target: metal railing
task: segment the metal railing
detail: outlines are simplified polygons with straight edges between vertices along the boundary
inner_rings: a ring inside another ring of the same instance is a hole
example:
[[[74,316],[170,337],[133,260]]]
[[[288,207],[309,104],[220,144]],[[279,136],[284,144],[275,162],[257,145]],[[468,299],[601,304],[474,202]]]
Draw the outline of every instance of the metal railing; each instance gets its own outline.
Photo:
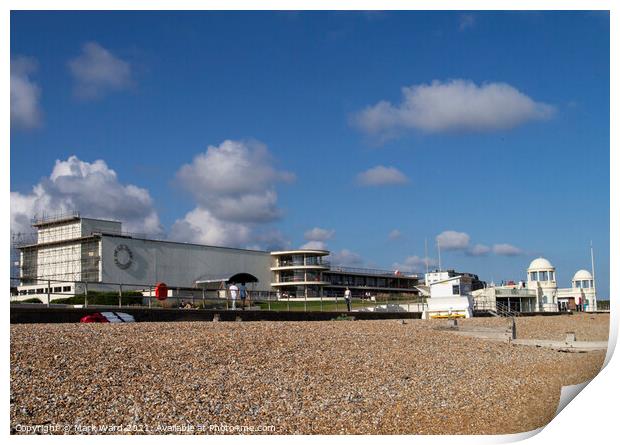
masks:
[[[479,302],[474,301],[474,311],[486,311],[500,317],[513,317],[520,316],[520,312],[512,310],[509,306],[498,301],[494,302]]]
[[[27,289],[25,293],[11,294],[11,304],[37,304],[49,307],[56,305],[70,305],[84,307],[137,307],[187,309],[294,311],[311,311],[340,312],[349,310],[344,296],[295,296],[279,291],[270,291],[246,289],[246,298],[242,300],[238,293],[234,299],[229,289],[209,289],[192,287],[168,286],[168,296],[162,300],[156,298],[156,284],[96,282],[47,279],[37,279],[35,283],[25,285]],[[427,306],[416,297],[408,298],[386,295],[371,295],[364,298],[353,297],[350,303],[352,311],[407,312],[423,312]]]
[[[44,223],[51,223],[59,221],[62,221],[73,218],[80,218],[80,212],[75,210],[70,210],[70,211],[52,214],[48,214],[44,213],[39,216],[35,215],[31,220],[31,224],[34,225]]]
[[[330,261],[309,262],[297,261],[293,261],[279,260],[274,267],[301,267],[312,266],[323,267],[330,268]]]
[[[394,273],[397,271],[393,271],[378,269],[360,268],[345,266],[338,265],[334,265],[330,268],[330,272],[355,273],[374,275],[390,276],[396,278],[420,278],[420,275],[412,272],[398,271],[398,274]]]
[[[285,283],[308,282],[315,282],[319,283],[321,282],[325,282],[325,280],[320,277],[306,277],[286,276],[280,276],[276,282],[277,283]]]

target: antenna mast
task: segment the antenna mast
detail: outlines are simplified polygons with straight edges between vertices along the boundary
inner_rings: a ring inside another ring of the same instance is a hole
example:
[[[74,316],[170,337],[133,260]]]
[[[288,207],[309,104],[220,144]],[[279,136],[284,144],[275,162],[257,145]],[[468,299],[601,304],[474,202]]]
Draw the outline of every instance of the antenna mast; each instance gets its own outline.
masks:
[[[595,278],[594,261],[594,257],[592,239],[590,243],[591,257],[592,276],[593,286],[593,293],[592,310],[596,310],[596,283]]]

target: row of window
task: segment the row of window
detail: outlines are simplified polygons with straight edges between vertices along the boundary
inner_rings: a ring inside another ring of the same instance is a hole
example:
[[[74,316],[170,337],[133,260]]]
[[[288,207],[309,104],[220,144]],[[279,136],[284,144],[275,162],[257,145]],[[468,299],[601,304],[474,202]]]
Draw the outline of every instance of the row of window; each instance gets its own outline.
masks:
[[[594,287],[593,280],[576,280],[574,283],[574,287],[579,288],[583,288],[587,289],[592,288]]]
[[[297,254],[299,255],[288,255],[279,257],[277,265],[280,267],[291,266],[318,265],[322,265],[323,263],[322,257],[316,256],[308,256]]]
[[[48,288],[38,288],[36,289],[20,290],[18,295],[48,294]],[[71,292],[72,288],[71,286],[61,286],[50,288],[50,293]]]
[[[551,271],[542,271],[538,272],[530,272],[530,281],[555,281],[555,272]]]

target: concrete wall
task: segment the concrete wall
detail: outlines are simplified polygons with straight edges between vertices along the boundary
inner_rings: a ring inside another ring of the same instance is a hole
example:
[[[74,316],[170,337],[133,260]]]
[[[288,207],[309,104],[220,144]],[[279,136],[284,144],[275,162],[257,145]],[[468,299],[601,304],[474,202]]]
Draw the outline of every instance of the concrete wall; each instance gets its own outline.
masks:
[[[94,233],[109,233],[120,234],[122,229],[122,224],[119,222],[93,219],[85,218],[81,218],[81,236],[88,236]]]
[[[324,321],[333,320],[342,315],[354,317],[359,320],[396,319],[421,319],[421,313],[403,312],[327,312],[277,311],[231,311],[202,310],[188,309],[150,309],[101,307],[79,308],[66,308],[54,307],[50,308],[36,307],[28,307],[24,305],[16,305],[10,307],[10,320],[11,324],[18,323],[76,323],[85,315],[103,311],[122,312],[132,314],[137,322],[188,321],[212,321],[216,315],[220,321],[234,321],[238,319],[242,321]]]
[[[269,252],[222,248],[181,243],[176,243],[109,236],[103,236],[101,245],[102,277],[103,282],[135,284],[154,284],[162,280],[170,287],[193,287],[196,280],[219,277],[245,272],[255,276],[260,280],[253,289],[266,291],[270,290],[271,271],[270,273],[271,258]],[[132,254],[130,264],[124,269],[115,262],[115,251],[118,259],[120,255],[126,260],[126,248],[120,245],[126,246]]]

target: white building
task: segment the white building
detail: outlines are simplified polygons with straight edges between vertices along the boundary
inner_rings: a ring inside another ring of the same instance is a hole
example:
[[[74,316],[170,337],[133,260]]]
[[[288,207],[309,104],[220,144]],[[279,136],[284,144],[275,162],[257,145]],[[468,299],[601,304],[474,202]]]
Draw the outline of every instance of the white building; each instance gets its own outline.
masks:
[[[51,300],[82,293],[87,288],[91,290],[116,290],[121,283],[125,290],[142,290],[163,280],[169,288],[197,288],[227,281],[231,277],[238,274],[248,274],[257,281],[252,284],[252,290],[270,291],[272,258],[269,252],[148,239],[128,235],[122,232],[121,222],[85,218],[73,214],[36,221],[32,224],[37,230],[37,239],[35,243],[20,246],[20,284],[17,288],[17,301],[36,297],[45,302],[49,290]]]
[[[596,300],[595,283],[591,273],[586,270],[578,270],[573,277],[571,288],[559,288],[558,285],[556,269],[549,260],[540,257],[533,260],[527,269],[527,281],[503,286],[493,286],[473,292],[476,307],[480,309],[488,309],[501,304],[514,311],[523,312],[551,312],[569,310],[578,310],[593,311],[597,309]]]
[[[537,299],[536,305],[538,311],[558,311],[557,298],[557,289],[556,274],[555,267],[546,259],[541,257],[533,260],[530,264],[527,270],[527,288],[536,291]]]
[[[471,295],[472,287],[472,281],[471,277],[465,276],[457,276],[431,282],[430,287],[430,298],[427,299],[427,308],[423,315],[423,318],[440,318],[461,317],[468,318],[472,317],[473,300]]]
[[[583,306],[583,310],[590,311],[597,311],[597,303],[594,280],[592,275],[588,270],[581,269],[575,273],[571,282],[571,288],[559,289],[557,295],[559,305],[562,310],[573,309],[579,306]]]
[[[207,296],[218,295],[226,282],[249,282],[248,290],[256,292],[271,292],[287,298],[302,298],[306,299],[343,297],[346,287],[350,288],[355,298],[362,298],[366,295],[397,294],[419,295],[418,284],[421,278],[416,275],[366,269],[356,269],[339,266],[333,267],[324,259],[331,252],[324,250],[301,249],[275,252],[222,247],[149,239],[140,236],[124,233],[120,222],[80,217],[77,213],[33,221],[33,225],[37,230],[37,241],[20,244],[19,279],[15,300],[38,299],[45,302],[49,294],[50,301],[89,291],[125,291],[136,290],[149,292],[158,282],[164,282],[173,295],[193,294],[194,290],[205,291]]]

